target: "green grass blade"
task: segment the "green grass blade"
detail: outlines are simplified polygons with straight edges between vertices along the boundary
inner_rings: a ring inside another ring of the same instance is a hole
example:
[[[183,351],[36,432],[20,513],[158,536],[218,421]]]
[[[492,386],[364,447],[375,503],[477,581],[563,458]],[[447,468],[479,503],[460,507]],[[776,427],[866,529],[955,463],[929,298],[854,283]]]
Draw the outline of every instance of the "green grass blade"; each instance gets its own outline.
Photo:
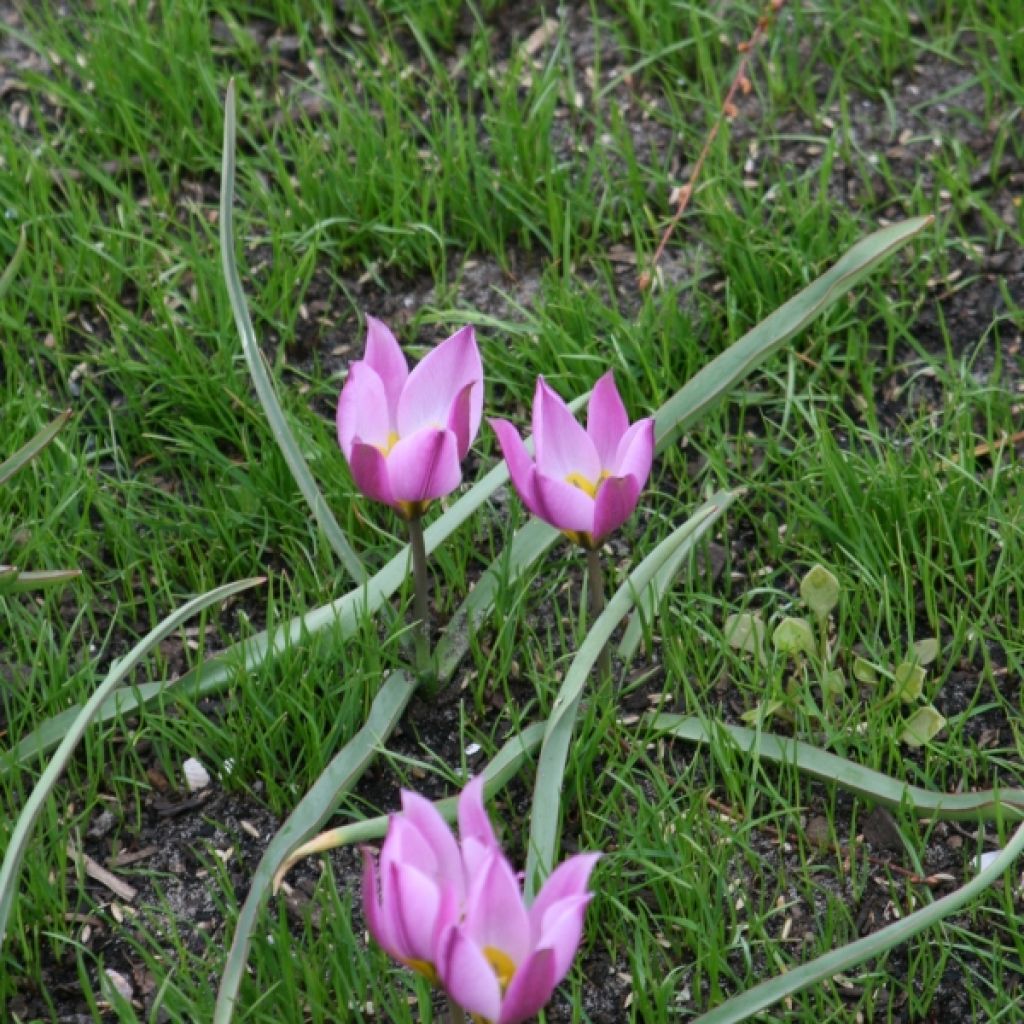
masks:
[[[688,543],[679,546],[660,568],[646,591],[640,596],[617,650],[618,657],[625,662],[632,659],[641,638],[644,620],[651,622],[657,615],[661,602],[678,574],[687,563],[697,539],[719,520],[728,508],[742,492],[721,490],[717,492],[694,513],[695,518],[703,514],[704,518],[700,523],[698,529]]]
[[[231,1019],[246,964],[253,931],[256,927],[260,909],[272,888],[275,875],[281,863],[295,847],[315,832],[331,814],[340,795],[357,781],[397,724],[416,688],[416,680],[401,671],[388,676],[375,698],[365,724],[329,763],[318,779],[294,809],[267,848],[253,876],[248,894],[240,911],[218,991],[213,1024],[227,1024]]]
[[[0,593],[17,593],[41,589],[62,584],[81,575],[81,570],[73,569],[61,569],[57,570],[40,570],[19,572],[10,579],[0,575]]]
[[[72,415],[72,410],[68,409],[40,431],[0,465],[0,487],[4,484],[17,472],[40,453],[56,436]]]
[[[774,763],[792,765],[805,774],[824,782],[835,783],[855,794],[890,808],[908,808],[919,816],[953,820],[1024,820],[1024,790],[1010,789],[951,794],[932,792],[860,765],[804,742],[725,723],[710,723],[695,716],[661,713],[648,720],[651,727],[679,739],[708,745],[728,739],[750,755]]]
[[[1005,849],[970,882],[944,897],[880,930],[769,980],[731,998],[697,1020],[698,1024],[736,1024],[815,983],[824,981],[868,959],[879,956],[954,913],[980,895],[1007,871],[1024,850],[1024,825],[1020,825],[1014,833]]]
[[[0,871],[0,947],[3,942],[16,891],[16,880],[36,821],[81,738],[105,699],[154,647],[200,610],[265,581],[261,577],[228,584],[193,599],[168,616],[135,645],[127,655],[113,664],[104,680],[70,723],[60,744],[31,793],[16,822]]]
[[[274,880],[275,892],[284,877],[298,861],[314,854],[358,842],[366,842],[382,838],[386,834],[389,818],[388,814],[356,821],[326,831],[294,850],[280,866]],[[485,780],[485,795],[489,798],[515,776],[542,741],[546,722],[532,724],[510,738],[482,771]],[[458,797],[448,797],[433,804],[448,823],[456,821]]]
[[[26,250],[27,242],[26,232],[23,225],[20,232],[18,244],[8,264],[0,276],[0,300],[7,293],[14,281]]]
[[[298,487],[323,533],[350,576],[358,583],[366,581],[367,573],[316,484],[288,424],[259,350],[236,263],[233,217],[236,135],[235,89],[233,80],[228,84],[225,112],[219,224],[222,266],[231,306],[254,387],[278,446]]]
[[[881,262],[933,222],[933,216],[908,219],[881,229],[858,241],[827,271],[768,316],[697,373],[659,409],[655,416],[655,434],[659,451],[679,431],[695,421],[740,380],[837,300],[843,296]]]
[[[590,628],[568,671],[554,702],[551,715],[547,723],[537,771],[532,808],[525,878],[528,895],[533,895],[540,878],[551,872],[558,842],[560,799],[566,759],[579,705],[586,681],[610,635],[636,602],[638,594],[646,589],[660,568],[679,546],[692,542],[696,532],[707,517],[707,512],[701,512],[688,520],[669,535],[637,566],[619,588]]]

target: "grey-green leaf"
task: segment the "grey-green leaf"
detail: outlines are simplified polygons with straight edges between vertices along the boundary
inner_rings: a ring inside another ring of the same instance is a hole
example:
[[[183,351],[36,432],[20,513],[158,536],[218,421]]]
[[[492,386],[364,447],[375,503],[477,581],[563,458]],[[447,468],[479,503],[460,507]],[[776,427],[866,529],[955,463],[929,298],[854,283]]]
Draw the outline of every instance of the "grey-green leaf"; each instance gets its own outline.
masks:
[[[790,656],[794,656],[802,654],[811,657],[816,655],[815,639],[811,625],[804,619],[793,617],[787,617],[780,622],[773,632],[772,637],[773,646],[778,653]]]
[[[899,739],[901,743],[913,748],[917,748],[931,741],[947,724],[946,719],[931,705],[926,705],[917,709],[905,722]]]
[[[818,620],[826,618],[837,605],[840,591],[839,582],[832,572],[820,564],[816,564],[805,575],[800,585],[800,593],[804,602]]]

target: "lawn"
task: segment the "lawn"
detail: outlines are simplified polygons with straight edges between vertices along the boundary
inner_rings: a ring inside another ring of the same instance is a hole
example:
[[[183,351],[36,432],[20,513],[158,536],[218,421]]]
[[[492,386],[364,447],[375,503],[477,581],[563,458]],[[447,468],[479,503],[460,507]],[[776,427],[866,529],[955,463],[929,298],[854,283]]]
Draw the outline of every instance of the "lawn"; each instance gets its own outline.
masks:
[[[82,704],[122,665],[121,704],[103,704],[44,801],[7,892],[10,915],[0,953],[0,1020],[27,1022],[226,1022],[300,1022],[445,1020],[442,996],[367,940],[359,842],[377,847],[401,789],[452,798],[470,776],[503,767],[487,802],[506,853],[531,884],[577,851],[601,851],[579,956],[542,1016],[548,1024],[733,1020],[946,1022],[1024,1020],[1024,878],[1018,863],[916,936],[807,982],[755,1017],[727,1000],[934,905],[979,877],[979,856],[1007,848],[1022,813],[1024,520],[1021,510],[1024,299],[1024,15],[1017,0],[792,0],[779,4],[685,0],[475,0],[95,0],[88,4],[0,0],[0,440],[0,463],[68,409],[58,436],[0,488],[0,564],[82,574],[45,587],[15,590],[0,569],[0,851],[13,849],[16,823]],[[361,494],[336,436],[335,411],[350,365],[364,356],[368,315],[387,323],[412,362],[466,324],[474,327],[485,373],[484,419],[454,491],[425,512],[438,681],[419,683],[415,593],[403,518]],[[566,400],[581,398],[611,369],[631,420],[654,415],[659,449],[634,514],[587,553],[532,517],[505,478],[492,416],[528,432],[537,375]],[[274,896],[261,887],[300,838],[353,822],[342,846],[297,861]],[[264,577],[163,630],[137,659],[132,648],[191,599],[233,582]],[[223,164],[228,94],[238,127],[233,178]],[[599,559],[609,605],[587,612]],[[826,296],[793,309],[842,258]],[[233,255],[252,326],[228,286]],[[750,346],[749,366],[726,376],[736,344]],[[838,595],[819,607],[804,580],[809,577]],[[208,785],[188,787],[189,758],[206,768]],[[302,820],[260,859],[294,809]]]

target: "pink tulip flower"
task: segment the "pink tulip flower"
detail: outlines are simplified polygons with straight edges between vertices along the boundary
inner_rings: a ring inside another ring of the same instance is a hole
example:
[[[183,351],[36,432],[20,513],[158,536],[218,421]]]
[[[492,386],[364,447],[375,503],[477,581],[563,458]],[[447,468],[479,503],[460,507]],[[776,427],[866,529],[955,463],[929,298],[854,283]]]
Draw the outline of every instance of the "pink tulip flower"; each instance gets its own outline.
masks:
[[[518,878],[500,848],[483,805],[483,779],[479,776],[466,785],[458,803],[459,841],[431,803],[413,792],[402,792],[402,813],[392,816],[378,866],[372,852],[364,848],[363,902],[367,926],[375,941],[390,955],[445,989],[451,999],[478,1020],[490,1024],[518,1024],[539,1012],[568,971],[581,941],[585,908],[593,895],[585,888],[598,854],[578,854],[560,865],[547,880],[530,907],[525,906]]]
[[[369,497],[392,506],[407,520],[420,518],[430,501],[452,492],[461,482],[461,463],[476,435],[482,415],[483,369],[472,326],[464,327],[431,350],[412,371],[391,331],[380,321],[369,316],[365,357],[352,365],[338,401],[337,426],[339,444],[349,464],[356,486]]]
[[[563,400],[538,376],[533,405],[533,430],[536,458],[531,458],[514,425],[502,419],[490,420],[499,440],[514,486],[525,506],[533,514],[565,533],[571,540],[592,551],[631,515],[651,471],[654,448],[654,421],[649,417],[630,424],[610,370],[597,382],[590,397],[586,431],[581,427]]]

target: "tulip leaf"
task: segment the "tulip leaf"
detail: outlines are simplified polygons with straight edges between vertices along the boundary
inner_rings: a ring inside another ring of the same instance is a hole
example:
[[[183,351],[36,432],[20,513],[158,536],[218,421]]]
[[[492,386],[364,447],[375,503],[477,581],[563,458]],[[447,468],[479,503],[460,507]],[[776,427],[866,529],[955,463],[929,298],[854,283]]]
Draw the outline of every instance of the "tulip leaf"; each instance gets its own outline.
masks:
[[[373,818],[354,821],[326,831],[293,850],[281,864],[274,877],[273,888],[276,892],[284,878],[297,862],[310,856],[357,842],[367,842],[385,837],[390,816],[382,815]],[[546,722],[539,722],[531,725],[510,737],[482,772],[485,780],[485,796],[489,798],[516,774],[542,741]],[[433,802],[435,807],[446,822],[453,823],[457,817],[458,796],[453,796]]]
[[[661,712],[644,720],[655,730],[685,741],[708,745],[729,742],[755,758],[774,763],[792,765],[805,774],[827,783],[834,782],[852,793],[890,808],[907,808],[920,817],[932,817],[945,820],[1024,820],[1024,789],[1004,789],[952,794],[938,793],[910,785],[904,781],[865,767],[804,742],[729,724],[708,721],[698,717]]]
[[[314,784],[298,803],[267,847],[252,877],[249,890],[238,916],[232,941],[221,978],[214,1014],[214,1024],[225,1024],[230,1021],[245,968],[252,936],[259,912],[272,888],[275,874],[292,850],[313,835],[331,815],[341,795],[357,781],[395,728],[416,688],[417,681],[400,670],[388,676],[375,697],[366,722],[353,737],[331,760]]]
[[[815,983],[828,981],[836,975],[870,959],[878,957],[953,914],[984,893],[987,888],[1000,879],[1024,850],[1024,824],[1013,833],[1008,844],[971,881],[943,897],[879,930],[803,964],[788,969],[785,973],[757,985],[733,997],[696,1019],[695,1024],[738,1024]]]
[[[561,789],[570,741],[584,687],[611,634],[636,602],[637,596],[649,586],[659,570],[681,545],[692,544],[694,534],[707,516],[703,512],[682,524],[649,553],[623,583],[591,626],[570,667],[555,700],[548,720],[538,765],[532,806],[525,883],[528,898],[533,895],[542,876],[546,877],[552,869],[557,848]]]
[[[67,409],[34,436],[0,465],[0,485],[5,484],[11,477],[39,454],[56,436],[72,415],[72,410]]]
[[[720,519],[728,508],[742,492],[738,490],[730,491],[721,490],[716,493],[696,510],[690,522],[701,519],[687,544],[680,545],[660,568],[646,591],[640,595],[617,650],[618,657],[625,662],[631,660],[642,637],[643,624],[653,620],[663,599],[680,571],[686,566],[698,539]]]
[[[764,319],[703,368],[667,401],[655,414],[656,447],[659,451],[680,431],[697,420],[740,380],[837,300],[841,298],[881,262],[933,222],[933,216],[913,218],[885,227],[858,241],[827,271]]]
[[[110,693],[114,691],[151,650],[200,610],[265,581],[260,577],[224,585],[189,601],[164,619],[134,646],[128,654],[113,663],[103,681],[68,724],[58,748],[49,761],[20,812],[0,867],[0,946],[2,946],[8,918],[15,898],[17,877],[27,849],[33,828],[55,786],[86,730]]]
[[[228,85],[225,108],[219,224],[222,265],[230,303],[253,384],[276,442],[289,469],[321,530],[350,576],[358,583],[367,581],[367,573],[316,484],[291,430],[277,397],[257,342],[236,263],[233,212],[235,177],[235,146],[236,140],[235,89],[233,79]]]

